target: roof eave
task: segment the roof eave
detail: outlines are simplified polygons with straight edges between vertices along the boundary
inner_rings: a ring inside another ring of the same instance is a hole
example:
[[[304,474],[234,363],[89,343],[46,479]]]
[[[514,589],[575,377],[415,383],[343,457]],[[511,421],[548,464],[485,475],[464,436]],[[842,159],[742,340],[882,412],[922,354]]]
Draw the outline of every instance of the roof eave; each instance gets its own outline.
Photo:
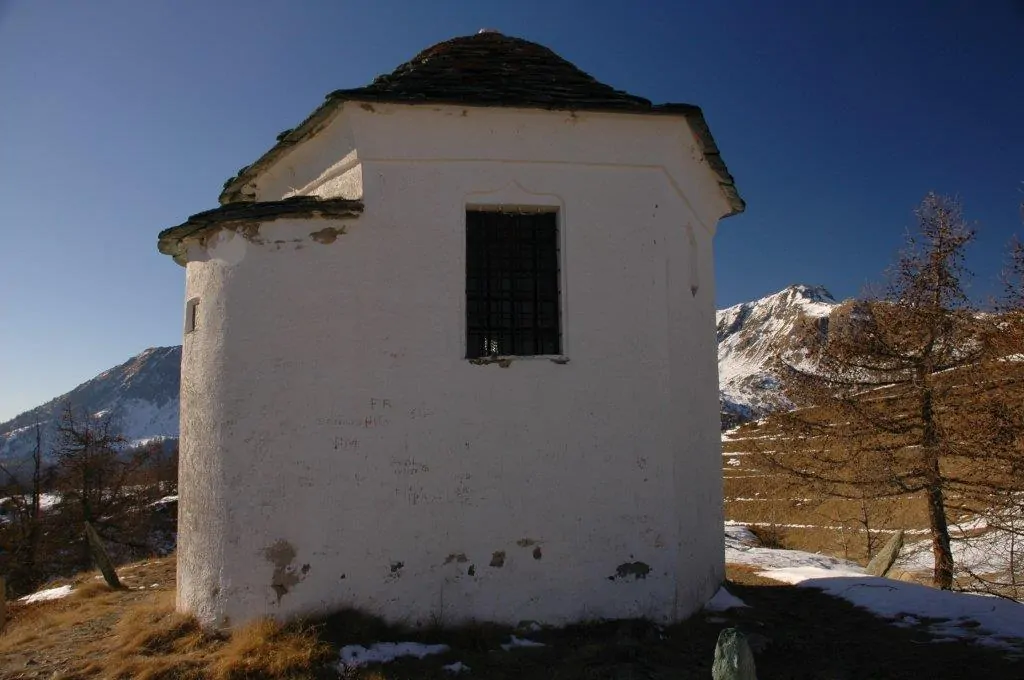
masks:
[[[287,153],[290,149],[317,134],[327,125],[341,106],[348,101],[374,102],[413,105],[427,104],[490,108],[528,108],[548,110],[587,111],[626,114],[655,115],[681,115],[687,120],[701,148],[702,153],[717,180],[723,197],[730,209],[722,218],[742,213],[745,209],[745,202],[740,196],[733,177],[729,172],[700,108],[695,105],[683,103],[668,103],[643,107],[639,102],[647,102],[637,97],[637,107],[627,107],[618,102],[604,106],[592,104],[584,106],[570,106],[555,102],[548,106],[532,103],[509,101],[496,101],[492,104],[481,102],[458,102],[432,99],[412,100],[404,99],[398,100],[356,89],[334,91],[328,95],[326,101],[295,128],[280,137],[279,141],[252,164],[242,169],[238,175],[226,182],[219,199],[222,205],[240,202],[255,202],[255,196],[244,193],[244,189],[253,179]]]
[[[667,103],[653,107],[664,113],[673,113],[683,115],[689,124],[700,147],[705,160],[717,179],[720,191],[729,208],[729,212],[722,215],[722,219],[744,212],[746,206],[737,189],[734,178],[729,171],[700,107],[691,104],[673,103]]]
[[[187,241],[202,238],[220,229],[235,229],[248,225],[256,225],[280,219],[293,218],[351,219],[363,214],[363,201],[346,199],[322,199],[315,197],[304,196],[269,202],[235,202],[193,215],[183,223],[163,230],[158,234],[158,251],[171,257],[179,264],[185,265],[187,252]]]

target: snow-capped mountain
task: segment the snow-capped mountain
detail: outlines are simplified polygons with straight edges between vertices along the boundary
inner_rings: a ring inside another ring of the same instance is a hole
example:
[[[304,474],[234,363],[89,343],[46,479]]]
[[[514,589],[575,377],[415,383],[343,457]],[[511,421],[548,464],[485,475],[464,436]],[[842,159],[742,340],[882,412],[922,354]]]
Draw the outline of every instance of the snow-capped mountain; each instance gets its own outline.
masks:
[[[780,356],[799,347],[802,323],[818,323],[826,319],[838,304],[824,288],[796,285],[767,297],[720,310],[717,314],[718,363],[723,425],[758,417],[788,405],[774,372]],[[180,432],[178,424],[181,346],[151,348],[84,383],[73,390],[0,425],[0,460],[19,459],[30,453],[35,445],[35,423],[43,423],[43,451],[50,451],[64,402],[92,413],[109,413],[119,431],[130,440],[138,441],[156,438],[176,438]]]
[[[118,431],[131,441],[159,438],[177,438],[179,431],[179,398],[181,346],[149,348],[124,363],[100,374],[72,390],[5,423],[0,423],[0,460],[18,460],[31,453],[35,446],[35,424],[41,423],[44,455],[51,450],[64,403],[70,403],[75,409],[94,414],[109,415]]]
[[[733,306],[717,312],[717,330],[719,381],[723,426],[759,417],[772,411],[791,406],[783,394],[775,371],[781,357],[799,349],[804,330],[809,322],[821,330],[827,329],[827,320],[838,304],[827,290],[822,287],[795,285],[762,299]]]

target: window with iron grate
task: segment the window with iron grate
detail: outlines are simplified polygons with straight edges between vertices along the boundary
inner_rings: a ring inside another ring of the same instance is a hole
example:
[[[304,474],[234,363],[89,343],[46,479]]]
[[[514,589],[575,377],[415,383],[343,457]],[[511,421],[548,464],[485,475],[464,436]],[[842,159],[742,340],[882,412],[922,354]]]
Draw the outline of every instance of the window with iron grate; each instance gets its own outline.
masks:
[[[199,298],[192,298],[186,302],[185,327],[185,333],[191,333],[197,329],[199,317]]]
[[[467,231],[466,253],[467,359],[494,356],[553,355],[561,354],[558,228],[556,212],[519,212],[468,210],[466,216]]]

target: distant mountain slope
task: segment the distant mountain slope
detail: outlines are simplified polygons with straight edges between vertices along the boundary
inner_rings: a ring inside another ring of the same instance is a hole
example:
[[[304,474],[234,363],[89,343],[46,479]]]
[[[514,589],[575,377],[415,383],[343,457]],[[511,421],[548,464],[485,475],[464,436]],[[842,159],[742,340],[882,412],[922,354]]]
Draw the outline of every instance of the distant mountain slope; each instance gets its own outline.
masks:
[[[798,348],[800,322],[826,319],[837,304],[825,288],[796,285],[764,298],[720,310],[717,314],[717,332],[720,393],[724,423],[729,425],[760,416],[788,405],[780,389],[774,370],[781,354]],[[109,412],[123,435],[133,440],[179,436],[178,424],[181,346],[151,348],[84,383],[73,390],[0,425],[0,461],[20,458],[34,449],[34,423],[43,423],[44,451],[51,449],[62,405],[66,400],[90,413]]]
[[[122,434],[132,440],[160,437],[178,437],[178,424],[181,346],[150,348],[122,364],[102,373],[65,394],[22,414],[0,425],[0,459],[17,459],[31,452],[35,445],[35,423],[43,423],[43,452],[48,452],[52,446],[57,424],[65,401],[90,413],[109,413]]]
[[[800,349],[801,335],[806,323],[827,327],[827,319],[838,304],[825,288],[795,285],[767,297],[717,311],[717,324],[719,383],[723,422],[729,425],[759,417],[772,411],[790,407],[789,402],[782,393],[776,372],[781,356]]]

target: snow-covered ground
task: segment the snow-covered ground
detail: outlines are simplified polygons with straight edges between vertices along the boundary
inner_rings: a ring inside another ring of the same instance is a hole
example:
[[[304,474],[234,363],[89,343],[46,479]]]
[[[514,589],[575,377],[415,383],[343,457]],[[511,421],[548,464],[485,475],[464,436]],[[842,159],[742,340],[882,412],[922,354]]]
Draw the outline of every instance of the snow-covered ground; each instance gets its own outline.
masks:
[[[799,581],[798,586],[815,588],[848,601],[900,626],[913,626],[923,624],[942,641],[965,640],[1024,653],[1024,605],[1006,599],[941,590],[918,584],[876,577],[840,577],[806,574],[809,578]]]
[[[541,647],[546,646],[542,643],[512,635],[509,642],[501,645],[501,648],[506,651],[509,651],[515,648],[522,648]]]
[[[731,609],[749,607],[741,599],[728,592],[723,585],[716,593],[704,606],[704,611],[716,612],[725,611]]]
[[[401,657],[414,657],[420,659],[430,655],[441,654],[449,651],[449,647],[443,644],[429,645],[413,642],[385,642],[372,644],[369,648],[361,645],[349,645],[342,648],[340,652],[341,659],[338,669],[344,672],[372,663],[387,663]]]
[[[427,656],[446,653],[451,649],[446,644],[425,644],[414,642],[383,642],[373,644],[368,647],[360,645],[349,645],[342,648],[340,654],[339,671],[346,673],[365,665],[373,663],[385,664],[401,657],[412,657],[421,659]],[[500,646],[506,652],[519,648],[528,648],[545,647],[543,643],[512,635],[509,642]],[[452,673],[469,672],[470,668],[459,660],[441,667],[447,672]]]
[[[867,576],[862,568],[854,563],[829,556],[801,551],[772,549],[761,547],[756,537],[744,526],[731,523],[725,526],[726,562],[761,567],[757,575],[802,587],[815,588],[868,610],[898,626],[924,626],[941,641],[967,640],[1024,654],[1024,605],[1001,598],[938,590],[927,586],[884,578]]]
[[[31,497],[25,496],[10,496],[8,497],[0,498],[0,524],[11,520],[8,513],[5,509],[13,503],[23,503],[27,505]],[[50,511],[60,500],[60,495],[55,493],[44,493],[40,495],[40,509],[44,512]]]
[[[743,564],[762,568],[766,570],[774,570],[811,567],[825,571],[835,575],[864,575],[864,570],[855,563],[826,555],[793,550],[784,550],[761,547],[759,540],[746,526],[727,521],[725,525],[725,562],[733,564]]]
[[[1014,531],[998,528],[990,528],[984,518],[979,518],[950,527],[951,545],[955,565],[960,569],[965,569],[977,574],[1000,574],[1008,572],[1011,554],[1018,560],[1024,560],[1020,555],[1024,549],[1021,533],[1024,532],[1024,518],[1009,518],[1008,525],[1017,527]],[[931,543],[928,539],[905,544],[895,567],[905,571],[931,572],[934,564]]]

